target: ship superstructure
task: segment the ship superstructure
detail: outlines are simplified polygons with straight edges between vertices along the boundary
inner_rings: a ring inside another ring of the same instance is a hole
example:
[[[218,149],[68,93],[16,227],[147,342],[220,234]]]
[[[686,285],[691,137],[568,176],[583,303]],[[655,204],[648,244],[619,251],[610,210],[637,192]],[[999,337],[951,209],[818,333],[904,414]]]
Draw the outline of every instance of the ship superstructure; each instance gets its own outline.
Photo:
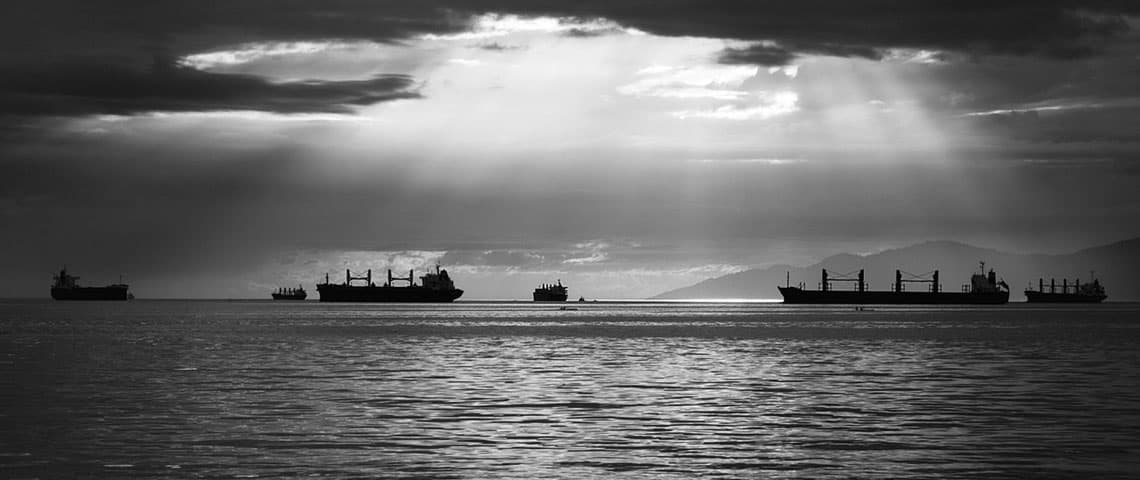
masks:
[[[890,291],[873,291],[867,289],[863,270],[859,270],[857,274],[835,275],[823,269],[819,290],[807,290],[804,285],[777,287],[784,298],[784,303],[799,304],[1003,304],[1008,302],[1009,292],[1008,285],[1002,280],[998,280],[992,268],[986,273],[984,262],[981,262],[980,271],[972,275],[969,284],[962,285],[960,291],[943,292],[937,269],[929,277],[910,275],[905,279],[901,270],[896,270],[895,280]],[[854,283],[853,289],[836,289],[835,283]],[[907,290],[908,284],[918,284],[924,287],[917,290]]]
[[[456,288],[447,271],[441,269],[438,264],[434,273],[430,272],[421,276],[419,285],[415,284],[414,270],[410,270],[408,277],[395,277],[389,268],[387,282],[382,285],[376,285],[372,280],[372,269],[368,270],[366,274],[354,276],[350,270],[346,270],[345,283],[332,285],[327,274],[324,283],[316,284],[320,302],[451,302],[463,295],[463,290]],[[360,281],[364,284],[353,284]],[[404,283],[397,286],[397,282]]]
[[[1025,294],[1028,302],[1033,303],[1098,303],[1104,301],[1107,297],[1104,288],[1093,274],[1090,282],[1082,283],[1077,278],[1070,285],[1068,279],[1062,279],[1060,286],[1052,277],[1048,286],[1044,283],[1043,278],[1039,278],[1038,290],[1025,289]]]
[[[101,287],[83,287],[78,284],[79,277],[68,274],[64,267],[59,273],[53,277],[54,281],[51,290],[51,297],[56,300],[93,300],[124,301],[130,298],[128,284],[118,283]]]
[[[568,288],[562,285],[559,279],[557,284],[544,284],[534,290],[533,295],[533,300],[537,302],[539,301],[556,302],[563,302],[567,300],[568,296]]]

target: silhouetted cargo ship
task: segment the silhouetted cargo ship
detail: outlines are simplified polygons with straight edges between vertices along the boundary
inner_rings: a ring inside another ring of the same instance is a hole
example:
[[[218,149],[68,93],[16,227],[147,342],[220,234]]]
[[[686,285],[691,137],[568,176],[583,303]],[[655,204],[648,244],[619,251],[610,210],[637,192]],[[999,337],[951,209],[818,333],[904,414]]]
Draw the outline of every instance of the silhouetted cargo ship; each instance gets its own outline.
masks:
[[[1029,303],[1098,303],[1104,301],[1107,297],[1104,288],[1094,276],[1092,282],[1082,284],[1076,279],[1071,286],[1066,279],[1063,279],[1059,291],[1055,279],[1051,279],[1048,291],[1046,291],[1043,279],[1039,279],[1039,287],[1037,291],[1027,289],[1024,293]]]
[[[567,287],[563,286],[559,280],[556,285],[550,284],[544,284],[534,290],[533,295],[533,301],[563,302],[567,300],[568,296],[568,291]]]
[[[307,298],[307,294],[302,285],[295,289],[293,288],[280,288],[271,294],[274,300],[304,300]]]
[[[891,291],[868,291],[864,279],[864,271],[860,270],[856,277],[846,276],[830,277],[827,269],[823,270],[820,290],[806,290],[802,284],[797,287],[777,287],[784,298],[784,303],[795,304],[1006,304],[1010,295],[1008,285],[1003,281],[999,281],[992,269],[986,274],[983,262],[980,273],[976,273],[971,276],[971,284],[963,285],[960,292],[944,292],[939,282],[939,273],[936,269],[930,279],[918,277],[904,279],[901,271],[896,269],[896,278]],[[851,290],[835,290],[831,284],[836,282],[855,282],[855,288]],[[927,284],[925,291],[906,291],[905,287],[907,283]]]
[[[437,264],[436,273],[429,273],[421,276],[421,285],[414,284],[414,271],[409,271],[409,277],[393,277],[391,270],[388,270],[388,281],[379,287],[372,282],[372,270],[368,270],[366,276],[353,276],[347,269],[345,284],[330,284],[327,274],[325,283],[316,285],[320,302],[451,302],[463,295],[463,290],[456,289],[446,270],[441,270]],[[352,285],[353,281],[364,281],[365,285]],[[395,286],[394,282],[408,282],[403,286]]]
[[[79,277],[69,275],[64,267],[54,278],[54,282],[51,291],[51,297],[56,300],[95,300],[124,301],[131,298],[128,292],[129,288],[127,284],[119,283],[101,287],[83,287],[76,284]]]

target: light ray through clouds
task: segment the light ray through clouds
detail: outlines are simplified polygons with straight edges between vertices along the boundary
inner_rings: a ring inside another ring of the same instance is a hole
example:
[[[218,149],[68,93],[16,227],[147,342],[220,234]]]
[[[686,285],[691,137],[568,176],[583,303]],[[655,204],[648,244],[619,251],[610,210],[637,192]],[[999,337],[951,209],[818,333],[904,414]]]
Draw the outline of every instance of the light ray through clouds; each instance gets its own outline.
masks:
[[[403,72],[424,79],[426,100],[365,108],[360,112],[367,117],[392,119],[403,130],[390,136],[405,139],[434,137],[436,143],[473,142],[453,149],[478,148],[553,145],[564,147],[612,147],[633,135],[614,135],[614,124],[650,131],[645,133],[667,141],[680,131],[692,131],[690,125],[671,123],[666,118],[685,120],[765,120],[799,111],[803,87],[788,83],[764,87],[758,66],[715,64],[715,54],[726,43],[708,39],[664,38],[635,33],[606,20],[581,21],[486,14],[473,19],[471,31],[452,35],[426,35],[406,47],[440,60],[426,61]],[[868,139],[885,151],[897,146],[898,138],[886,143],[883,135],[874,133],[876,123],[830,111],[825,128],[799,135],[768,131],[757,134],[754,144],[791,146],[811,142],[803,136],[826,135],[865,145]],[[316,51],[347,48],[345,43],[308,43],[286,45],[248,46],[231,51],[183,58],[184,63],[202,68],[251,61],[267,56],[309,55]],[[529,45],[525,51],[489,52],[473,50],[463,42],[480,36],[508,37],[513,43]],[[686,135],[685,142],[694,145],[719,145],[716,129],[699,129],[700,136]],[[816,76],[816,88],[831,90],[844,82],[842,72],[829,72],[825,80]],[[630,72],[624,59],[669,59],[669,62],[655,62]],[[794,80],[801,65],[791,65],[770,71]],[[595,31],[609,34],[585,38],[565,37],[569,31]],[[653,116],[647,126],[631,119],[644,116],[635,110],[643,110]],[[486,131],[485,117],[501,114],[492,131]],[[448,67],[488,66],[482,74]],[[617,117],[611,123],[590,118],[607,114]],[[630,97],[633,102],[613,97],[611,92]],[[827,98],[841,105],[849,99]],[[832,62],[849,63],[853,60],[839,59]]]
[[[723,120],[766,123],[785,116],[796,125],[817,125],[805,131],[769,127],[747,130],[745,142],[750,154],[764,155],[768,148],[791,148],[809,142],[840,150],[857,144],[883,154],[907,146],[908,139],[929,140],[936,132],[927,122],[910,120],[890,124],[895,131],[882,131],[889,121],[867,104],[875,90],[898,102],[906,100],[906,91],[872,61],[805,58],[801,63],[770,70],[754,65],[719,65],[714,58],[725,43],[719,40],[657,37],[623,29],[608,21],[574,22],[557,19],[491,15],[475,18],[470,32],[447,35],[426,35],[401,48],[420,52],[420,62],[401,72],[423,81],[424,98],[360,108],[356,117],[367,121],[348,124],[290,128],[292,137],[303,138],[311,152],[322,152],[319,162],[333,170],[350,172],[361,181],[378,174],[429,192],[443,187],[474,192],[500,184],[504,177],[523,185],[567,169],[553,158],[595,150],[628,150],[628,138],[634,134],[662,139],[680,138],[687,146],[718,156],[718,144],[731,143],[732,132],[717,126]],[[685,251],[657,259],[658,271],[613,258],[605,241],[581,243],[564,253],[557,266],[567,277],[595,283],[604,281],[602,273],[572,270],[603,267],[631,272],[608,287],[622,295],[649,296],[668,283],[675,286],[698,280],[691,272],[704,272],[700,266],[687,264]],[[208,71],[337,51],[348,63],[384,62],[380,51],[361,44],[307,42],[291,44],[243,45],[235,49],[183,57],[182,64]],[[211,117],[219,122],[197,123],[190,127],[206,137],[236,129],[231,123],[257,122],[269,134],[274,128],[260,121],[262,113],[198,112],[148,115],[145,129],[161,134],[167,120],[172,134],[185,135],[187,124],[178,120]],[[423,268],[444,256],[443,250],[411,260],[384,252],[358,253],[317,263],[336,273],[338,263],[356,269],[389,264],[398,269]],[[612,153],[603,159],[574,158],[569,165],[582,168],[606,168],[615,186],[636,184],[637,168],[612,164]],[[493,38],[526,47],[507,51],[473,50],[469,42]],[[506,266],[452,265],[473,276],[507,273]],[[708,183],[700,182],[686,187],[690,201],[706,203]],[[392,205],[361,206],[370,217],[383,221]],[[320,78],[321,72],[298,68],[291,77]],[[810,111],[800,111],[801,90],[814,105]],[[516,188],[521,203],[541,194]],[[653,163],[666,170],[681,168],[662,157]],[[592,36],[566,36],[571,31],[602,32]],[[654,276],[654,286],[629,277]],[[810,94],[829,91],[822,105]],[[563,176],[569,183],[558,188],[574,190],[576,179]],[[678,225],[690,224],[694,218],[674,218]],[[717,271],[736,271],[747,265],[734,265]],[[621,285],[644,285],[646,290],[632,290]],[[663,282],[660,275],[676,276],[676,281]],[[416,162],[390,169],[407,158]],[[697,237],[715,243],[715,234]],[[908,129],[932,129],[912,135]],[[318,125],[323,117],[308,117]],[[424,222],[434,221],[426,212]]]

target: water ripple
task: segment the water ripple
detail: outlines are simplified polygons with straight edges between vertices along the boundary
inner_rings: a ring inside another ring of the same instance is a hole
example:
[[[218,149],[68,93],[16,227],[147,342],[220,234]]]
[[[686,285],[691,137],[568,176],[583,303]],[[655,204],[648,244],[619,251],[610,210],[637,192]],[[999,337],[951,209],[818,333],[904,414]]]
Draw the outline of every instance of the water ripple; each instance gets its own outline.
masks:
[[[447,306],[283,304],[260,302],[132,302],[114,305],[0,301],[0,469],[5,477],[263,478],[267,477],[400,478],[754,478],[1135,478],[1140,472],[1140,334],[1135,322],[1140,305],[1107,304],[1094,307],[877,308],[873,313],[843,308],[745,304],[587,304],[572,312],[528,304],[456,304]]]

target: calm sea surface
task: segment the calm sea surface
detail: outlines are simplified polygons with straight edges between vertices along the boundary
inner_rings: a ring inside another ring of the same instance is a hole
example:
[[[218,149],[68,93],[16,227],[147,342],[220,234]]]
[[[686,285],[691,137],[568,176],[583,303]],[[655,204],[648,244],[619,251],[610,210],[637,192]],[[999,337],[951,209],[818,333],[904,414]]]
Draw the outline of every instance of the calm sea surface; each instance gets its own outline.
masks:
[[[1140,478],[1140,303],[1048,308],[1019,304],[993,307],[877,307],[872,310],[766,304],[568,303],[569,310],[527,303],[463,303],[423,306],[265,302],[143,301],[104,304],[0,301],[0,478],[251,478],[255,477],[424,478]]]

